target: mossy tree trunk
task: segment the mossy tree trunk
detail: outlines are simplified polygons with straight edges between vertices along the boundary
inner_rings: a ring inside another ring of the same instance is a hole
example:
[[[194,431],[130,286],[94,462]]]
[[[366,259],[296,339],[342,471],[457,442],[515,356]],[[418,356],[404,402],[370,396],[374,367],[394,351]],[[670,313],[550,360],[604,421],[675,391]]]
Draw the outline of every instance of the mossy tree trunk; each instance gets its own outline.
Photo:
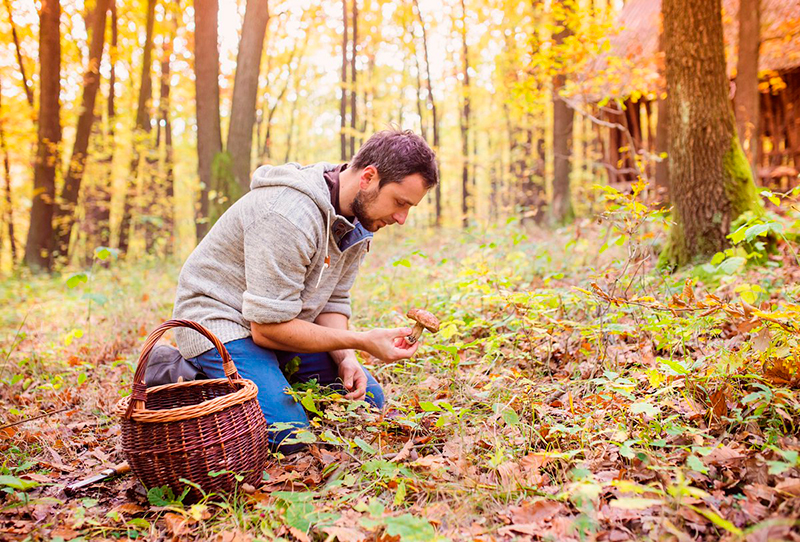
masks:
[[[729,84],[726,74],[720,0],[663,0],[664,40],[670,121],[669,162],[674,224],[661,262],[672,266],[686,264],[724,249],[727,245],[731,222],[747,209],[760,212],[761,208],[749,166],[738,140],[732,108],[729,99]]]
[[[572,147],[574,116],[574,110],[561,98],[560,93],[566,82],[566,76],[562,73],[557,73],[553,80],[553,141],[554,167],[552,189],[551,224],[558,225],[570,222],[574,217],[574,212],[571,201],[571,192],[570,183],[572,160]],[[566,38],[572,34],[567,25],[567,21],[557,21],[563,27],[553,38],[556,46],[561,46]]]

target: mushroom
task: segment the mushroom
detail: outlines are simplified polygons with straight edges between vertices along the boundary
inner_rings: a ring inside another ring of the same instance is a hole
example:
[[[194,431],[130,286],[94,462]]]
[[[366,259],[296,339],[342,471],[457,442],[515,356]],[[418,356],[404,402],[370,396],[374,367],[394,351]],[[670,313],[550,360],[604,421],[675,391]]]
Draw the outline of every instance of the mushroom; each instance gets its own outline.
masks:
[[[426,329],[433,333],[435,333],[439,331],[440,322],[436,316],[426,310],[414,308],[408,311],[407,317],[415,321],[415,324],[412,333],[406,337],[406,341],[412,345],[417,342],[424,329]]]

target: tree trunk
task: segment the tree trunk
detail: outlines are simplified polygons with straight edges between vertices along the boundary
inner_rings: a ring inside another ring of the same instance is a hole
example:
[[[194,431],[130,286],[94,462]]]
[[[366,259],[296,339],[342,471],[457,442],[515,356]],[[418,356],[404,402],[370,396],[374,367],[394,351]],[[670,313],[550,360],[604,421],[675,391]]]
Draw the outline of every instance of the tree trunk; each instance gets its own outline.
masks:
[[[133,142],[133,155],[129,174],[126,185],[126,191],[118,245],[121,254],[126,254],[129,246],[133,211],[137,188],[137,182],[141,157],[149,143],[147,136],[150,132],[150,109],[152,94],[152,51],[156,0],[148,0],[148,9],[146,23],[146,29],[141,80]]]
[[[95,158],[95,162],[103,165],[103,171],[94,176],[82,190],[85,194],[82,199],[85,212],[82,222],[79,227],[86,237],[87,247],[110,247],[110,224],[111,190],[114,172],[113,167],[115,151],[115,96],[117,45],[117,16],[115,0],[110,0],[109,13],[110,11],[109,24],[111,31],[111,40],[109,50],[109,62],[110,66],[109,75],[105,129],[102,135],[102,143],[100,155]],[[90,266],[94,256],[87,253],[85,263]]]
[[[33,109],[34,105],[34,98],[32,85],[27,77],[20,46],[17,30],[13,18],[10,0],[4,0],[5,5],[8,13],[10,26],[11,26],[12,38],[14,43],[16,55],[24,89],[28,103]]]
[[[94,226],[98,231],[99,246],[110,247],[110,215],[113,177],[114,173],[115,137],[115,125],[116,119],[115,98],[116,69],[118,37],[118,24],[116,0],[111,0],[110,9],[111,42],[109,58],[110,67],[109,84],[107,103],[107,135],[106,142],[107,152],[106,159],[108,166],[105,178],[98,183],[96,198],[96,220]]]
[[[42,0],[40,15],[39,55],[40,69],[40,79],[38,145],[34,174],[34,188],[29,229],[26,242],[25,261],[28,266],[35,271],[47,271],[51,270],[52,223],[54,206],[56,169],[60,161],[59,150],[61,136],[59,96],[60,92],[60,70],[61,58],[59,18],[60,18],[60,0]]]
[[[149,199],[150,213],[156,212],[161,219],[161,224],[151,220],[145,226],[146,249],[149,254],[155,252],[159,241],[164,241],[163,251],[165,255],[171,254],[174,240],[174,181],[173,176],[174,160],[170,113],[171,105],[170,95],[171,91],[171,59],[174,48],[173,44],[177,31],[177,9],[167,5],[166,25],[169,29],[163,40],[160,65],[158,122],[155,149],[159,151],[158,182],[153,184]],[[164,151],[161,155],[161,135],[163,131]]]
[[[564,85],[566,78],[562,73],[557,73],[553,80],[553,140],[554,168],[552,194],[551,223],[556,224],[561,224],[571,221],[574,216],[571,201],[570,179],[574,112],[560,96],[560,92]],[[566,27],[566,22],[560,22],[565,27],[553,37],[556,46],[560,46],[566,37],[570,35],[570,31]]]
[[[109,0],[97,0],[94,16],[92,18],[91,41],[89,51],[88,65],[85,73],[81,108],[77,123],[75,140],[71,158],[55,213],[55,248],[59,258],[69,259],[69,242],[75,218],[82,180],[86,165],[89,140],[95,118],[94,109],[100,78],[99,68],[104,47],[105,39],[106,13],[108,9]]]
[[[357,45],[358,35],[357,31],[358,27],[358,8],[357,6],[358,0],[352,0],[352,20],[353,26],[351,46],[351,57],[350,78],[351,82],[350,95],[350,126],[351,130],[350,139],[350,157],[352,158],[355,154],[357,108],[357,86],[356,82],[357,76],[356,65]]]
[[[11,191],[11,177],[9,151],[5,138],[4,119],[1,104],[0,107],[0,150],[3,156],[3,164],[5,183],[5,202],[6,206],[4,216],[7,225],[11,256],[12,268],[16,266],[17,258],[17,250],[15,238],[13,219],[13,207]],[[2,97],[1,86],[0,84],[0,98]]]
[[[757,174],[757,150],[760,143],[759,130],[759,110],[758,71],[760,39],[760,0],[741,0],[739,11],[739,41],[736,86],[734,105],[737,129],[745,154],[755,178]]]
[[[460,117],[460,125],[462,144],[462,225],[465,229],[469,224],[469,187],[470,183],[469,174],[470,157],[469,154],[470,116],[470,88],[469,65],[468,47],[466,37],[466,13],[465,0],[461,0],[461,28],[463,67],[463,85],[462,87],[463,99],[462,109]]]
[[[669,153],[674,225],[671,230],[667,246],[661,256],[661,264],[683,265],[699,257],[710,256],[726,247],[731,222],[747,209],[760,213],[760,205],[749,167],[738,140],[729,95],[729,84],[726,73],[720,0],[664,0],[663,11],[667,90],[670,97],[670,136]]]
[[[196,228],[198,240],[204,237],[210,227],[210,214],[213,209],[209,197],[209,191],[215,187],[211,168],[215,159],[222,151],[219,104],[220,98],[218,78],[219,72],[219,54],[217,43],[218,0],[195,0],[195,74],[198,146],[198,167],[201,186],[200,208]]]
[[[657,199],[661,206],[667,206],[670,200],[669,159],[668,153],[669,143],[669,126],[670,122],[669,111],[669,95],[665,98],[659,99],[657,103],[656,150],[657,154],[667,153],[667,158],[660,158],[655,167],[655,178]]]
[[[433,95],[428,48],[428,44],[426,28],[420,9],[418,0],[413,0],[422,31],[423,48],[426,72],[427,96],[428,101],[432,114],[433,146],[435,152],[439,152],[439,130],[436,104]],[[441,226],[441,170],[437,160],[437,171],[440,181],[435,188],[435,226]]]
[[[340,106],[340,148],[341,146],[340,158],[343,162],[347,160],[347,142],[346,129],[347,99],[347,88],[348,84],[347,73],[347,56],[348,34],[348,21],[347,0],[342,0],[343,18],[342,64],[342,86]]]
[[[233,174],[243,195],[249,190],[252,159],[252,139],[255,116],[259,76],[264,39],[269,18],[268,0],[247,0],[246,9],[238,52],[229,128],[226,148],[231,157]]]

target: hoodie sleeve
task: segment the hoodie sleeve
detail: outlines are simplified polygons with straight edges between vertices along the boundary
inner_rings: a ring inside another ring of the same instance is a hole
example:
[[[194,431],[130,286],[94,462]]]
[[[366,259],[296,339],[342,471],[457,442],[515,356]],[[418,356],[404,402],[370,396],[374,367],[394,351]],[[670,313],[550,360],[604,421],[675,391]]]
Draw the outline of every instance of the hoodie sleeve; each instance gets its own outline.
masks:
[[[247,321],[258,323],[278,323],[288,321],[296,317],[302,310],[301,293],[304,287],[306,272],[312,261],[315,251],[315,245],[309,237],[285,217],[277,213],[268,213],[249,225],[244,234],[244,249],[246,289],[243,295],[242,315]]]

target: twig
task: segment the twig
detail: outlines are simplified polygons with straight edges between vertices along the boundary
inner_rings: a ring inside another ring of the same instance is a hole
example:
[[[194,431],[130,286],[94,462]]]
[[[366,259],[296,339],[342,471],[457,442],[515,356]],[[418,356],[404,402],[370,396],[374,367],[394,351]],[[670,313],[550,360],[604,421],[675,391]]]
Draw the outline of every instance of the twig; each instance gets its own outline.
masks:
[[[35,416],[26,419],[0,426],[0,430],[4,430],[4,429],[25,423],[31,421],[46,417],[51,415],[70,410],[70,407],[66,407],[61,409],[52,411]]]

